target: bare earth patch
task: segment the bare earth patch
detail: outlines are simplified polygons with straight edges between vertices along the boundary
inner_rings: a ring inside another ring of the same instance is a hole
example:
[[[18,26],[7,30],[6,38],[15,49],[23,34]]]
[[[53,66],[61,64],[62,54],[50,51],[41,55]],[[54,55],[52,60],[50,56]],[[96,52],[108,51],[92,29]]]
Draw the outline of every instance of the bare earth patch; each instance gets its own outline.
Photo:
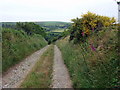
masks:
[[[69,74],[66,67],[62,58],[61,53],[57,46],[55,44],[54,49],[54,58],[53,73],[53,79],[52,88],[72,88],[72,85]]]
[[[2,88],[14,88],[19,87],[20,84],[24,79],[35,64],[42,54],[46,51],[49,46],[49,45],[40,50],[34,53],[30,56],[28,57],[19,64],[14,67],[11,69],[10,70],[6,75],[2,76]]]

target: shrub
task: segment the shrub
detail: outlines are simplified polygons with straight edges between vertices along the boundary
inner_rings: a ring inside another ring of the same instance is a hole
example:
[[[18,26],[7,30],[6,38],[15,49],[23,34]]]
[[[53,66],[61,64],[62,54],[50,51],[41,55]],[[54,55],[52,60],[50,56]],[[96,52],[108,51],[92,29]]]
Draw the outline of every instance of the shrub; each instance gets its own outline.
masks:
[[[72,19],[72,23],[73,21],[71,28],[70,41],[74,39],[75,37],[76,39],[74,40],[77,40],[77,42],[82,42],[80,41],[84,42],[84,38],[85,39],[93,33],[95,33],[103,29],[101,28],[103,27],[107,27],[112,25],[116,22],[115,18],[111,18],[106,16],[102,16],[94,14],[94,13],[89,12],[86,14],[81,15],[82,18],[80,18]]]

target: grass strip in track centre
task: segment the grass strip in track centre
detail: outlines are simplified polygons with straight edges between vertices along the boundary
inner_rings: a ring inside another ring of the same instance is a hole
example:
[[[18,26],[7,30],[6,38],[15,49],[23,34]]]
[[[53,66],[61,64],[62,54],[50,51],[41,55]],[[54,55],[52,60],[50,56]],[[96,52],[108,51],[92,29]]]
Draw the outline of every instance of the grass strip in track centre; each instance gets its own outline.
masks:
[[[46,50],[41,57],[35,65],[31,71],[27,76],[23,82],[22,83],[20,87],[23,88],[49,88],[51,84],[52,79],[51,81],[52,75],[52,67],[53,63],[54,51],[53,45],[52,45],[48,48],[47,52]]]

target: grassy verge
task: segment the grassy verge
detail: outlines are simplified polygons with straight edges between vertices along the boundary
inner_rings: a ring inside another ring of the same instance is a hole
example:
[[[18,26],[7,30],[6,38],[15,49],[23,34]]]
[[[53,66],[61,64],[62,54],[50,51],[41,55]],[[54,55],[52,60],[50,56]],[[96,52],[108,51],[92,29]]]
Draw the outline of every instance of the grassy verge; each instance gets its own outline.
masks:
[[[63,39],[57,42],[57,44],[62,52],[62,55],[66,65],[67,65],[68,69],[70,73],[71,79],[73,83],[73,87],[76,88],[103,88],[118,87],[120,83],[119,78],[118,69],[119,71],[119,64],[120,62],[118,56],[118,44],[117,46],[118,41],[117,36],[118,30],[114,28],[115,29],[107,28],[103,28],[105,29],[101,31],[97,34],[95,34],[89,37],[86,41],[86,42],[75,45],[71,42],[68,41],[69,37]],[[95,50],[90,49],[90,45],[91,41],[95,48]]]
[[[52,69],[53,61],[54,51],[53,44],[52,47],[51,45],[49,49],[48,47],[48,50],[43,53],[43,54],[34,67],[25,79],[23,83],[21,85],[22,88],[49,88],[51,84],[51,79]]]
[[[47,43],[42,36],[37,34],[33,35],[30,35],[32,36],[26,34],[25,32],[20,30],[18,31],[19,30],[9,29],[3,28],[2,31],[2,71],[5,72],[9,68],[14,65],[18,63],[22,60],[27,56],[31,54],[37,50],[42,48],[47,45]]]

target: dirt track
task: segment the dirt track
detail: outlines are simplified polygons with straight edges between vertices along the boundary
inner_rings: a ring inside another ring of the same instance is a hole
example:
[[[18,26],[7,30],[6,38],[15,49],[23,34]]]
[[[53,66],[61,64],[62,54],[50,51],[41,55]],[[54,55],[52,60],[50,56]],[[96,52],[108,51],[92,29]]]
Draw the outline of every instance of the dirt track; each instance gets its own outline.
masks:
[[[69,74],[66,67],[62,58],[61,53],[57,46],[55,44],[54,49],[54,58],[53,73],[53,79],[52,88],[72,88],[72,85]]]
[[[27,75],[28,73],[32,68],[40,57],[47,49],[49,46],[49,45],[40,50],[34,53],[28,57],[20,63],[11,69],[9,71],[6,75],[2,77],[2,88],[15,88],[19,86],[20,84],[24,79]]]
[[[9,70],[9,72],[7,72],[7,74],[2,77],[2,87],[0,87],[1,88],[15,88],[19,87],[19,86],[24,79],[33,67],[42,54],[46,51],[49,46],[49,45],[40,50],[34,53],[18,64]],[[54,45],[54,57],[53,72],[53,76],[52,80],[53,80],[51,87],[54,88],[72,88],[72,85],[69,74],[62,58],[61,52],[60,51],[56,45]]]

